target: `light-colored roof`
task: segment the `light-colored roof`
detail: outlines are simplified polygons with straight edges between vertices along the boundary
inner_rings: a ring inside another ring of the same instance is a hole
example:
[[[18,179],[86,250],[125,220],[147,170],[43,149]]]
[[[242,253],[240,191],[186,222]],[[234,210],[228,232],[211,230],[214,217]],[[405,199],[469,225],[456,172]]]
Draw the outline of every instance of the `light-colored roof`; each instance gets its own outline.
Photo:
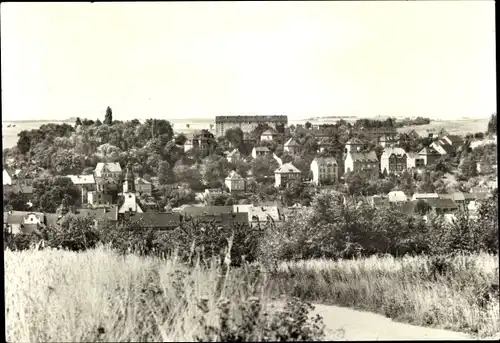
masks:
[[[436,193],[416,193],[412,196],[416,199],[426,199],[439,198],[439,195]]]
[[[227,180],[244,180],[244,178],[243,178],[235,171],[231,171],[226,179]]]
[[[290,138],[284,145],[285,146],[300,146],[300,145],[294,138]]]
[[[138,176],[135,180],[135,183],[138,184],[151,184],[151,183],[143,178],[139,177]]]
[[[276,168],[275,173],[301,173],[301,171],[294,166],[293,165],[292,163],[288,163],[284,164],[277,169]]]
[[[388,197],[390,202],[406,202],[408,199],[406,195],[403,191],[392,191],[388,193]]]
[[[406,154],[406,151],[402,148],[396,148],[386,147],[383,152],[382,157],[386,157],[387,158],[394,154],[398,156],[402,156]]]
[[[70,178],[73,183],[73,184],[77,185],[86,184],[95,184],[95,182],[94,175],[92,174],[88,175],[66,175],[66,177]]]
[[[419,153],[419,155],[426,155],[424,154],[431,155],[440,155],[438,151],[432,147],[430,146],[423,148]]]
[[[260,222],[264,222],[271,218],[275,221],[279,221],[280,219],[280,212],[278,206],[254,206],[249,208],[249,217],[252,221],[256,220]]]
[[[378,159],[374,150],[369,152],[350,152],[350,154],[352,157],[353,161],[366,162],[378,162]]]
[[[111,172],[121,172],[122,170],[122,169],[119,163],[112,163],[110,162],[106,163],[100,162],[98,163],[97,163],[95,171],[97,173],[101,173],[106,166],[107,171],[108,170]]]
[[[261,136],[264,135],[276,135],[276,131],[270,128],[266,130],[261,134]]]

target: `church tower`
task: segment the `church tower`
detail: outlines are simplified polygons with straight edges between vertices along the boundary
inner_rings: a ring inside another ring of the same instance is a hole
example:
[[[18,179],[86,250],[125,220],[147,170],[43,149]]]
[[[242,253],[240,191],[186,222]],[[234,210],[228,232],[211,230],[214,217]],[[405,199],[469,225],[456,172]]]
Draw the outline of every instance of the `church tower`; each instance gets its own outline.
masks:
[[[123,193],[135,193],[135,181],[134,172],[133,174],[131,163],[128,163],[126,170],[125,180],[124,182],[123,189]]]

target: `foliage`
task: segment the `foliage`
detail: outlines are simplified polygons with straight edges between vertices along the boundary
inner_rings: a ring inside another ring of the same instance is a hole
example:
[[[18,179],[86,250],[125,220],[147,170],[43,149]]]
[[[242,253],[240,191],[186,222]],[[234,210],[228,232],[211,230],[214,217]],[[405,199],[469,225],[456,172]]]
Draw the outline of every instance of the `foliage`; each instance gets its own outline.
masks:
[[[54,177],[56,178],[41,179],[35,180],[33,184],[33,197],[32,201],[34,210],[47,213],[55,213],[57,208],[61,203],[64,197],[70,206],[78,204],[80,200],[80,192],[76,186],[72,182],[70,178],[64,177]]]
[[[493,113],[490,118],[489,123],[488,121],[487,132],[489,133],[496,134],[497,132],[497,114],[495,113]]]
[[[112,109],[108,106],[106,110],[104,122],[102,122],[106,125],[107,125],[111,126],[113,122],[112,113]]]

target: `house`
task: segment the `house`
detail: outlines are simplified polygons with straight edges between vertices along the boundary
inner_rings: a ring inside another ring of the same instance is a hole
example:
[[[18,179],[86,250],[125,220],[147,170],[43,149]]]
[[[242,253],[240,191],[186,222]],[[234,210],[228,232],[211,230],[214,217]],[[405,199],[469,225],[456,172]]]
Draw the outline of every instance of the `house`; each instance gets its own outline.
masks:
[[[265,225],[270,222],[273,223],[277,223],[281,221],[282,217],[278,206],[254,206],[250,209],[249,216],[249,221],[252,228],[257,227],[261,227]]]
[[[360,139],[356,138],[352,138],[345,143],[345,151],[344,149],[345,154],[348,154],[350,152],[360,152],[362,147],[364,146],[364,144]]]
[[[266,124],[276,129],[280,127],[286,127],[288,124],[288,117],[285,115],[271,115],[263,116],[241,115],[236,116],[216,116],[216,136],[219,137],[224,136],[226,131],[231,128],[235,128],[238,127],[245,133],[254,131],[259,125]]]
[[[26,186],[31,186],[33,182],[33,178],[36,174],[36,171],[29,171],[22,169],[16,169],[11,171],[7,170],[10,177],[12,185],[13,184],[18,184]]]
[[[441,156],[441,155],[436,149],[431,146],[430,146],[423,148],[419,153],[419,158],[423,160],[425,165],[428,165],[433,164],[437,162]]]
[[[152,183],[140,177],[136,177],[135,180],[135,188],[136,194],[143,195],[152,196]]]
[[[453,201],[460,207],[462,208],[466,208],[469,204],[470,202],[475,200],[475,196],[471,193],[459,192],[452,192],[454,193],[442,194],[439,195],[441,199],[449,199]]]
[[[252,135],[251,133],[245,132],[243,134],[243,143],[251,146],[255,145],[257,142],[257,138]]]
[[[56,214],[45,214],[46,220],[46,225],[49,227],[59,227],[63,225],[68,222],[71,217],[76,218],[88,218],[92,219],[94,224],[96,228],[107,223],[118,223],[118,207],[114,206],[96,209],[83,209],[69,208],[61,204]]]
[[[311,162],[310,168],[311,172],[312,170],[313,178],[312,182],[316,184],[316,185],[331,184],[338,181],[339,177],[339,167],[337,162],[335,158],[331,157],[325,158],[321,158],[317,157]]]
[[[122,169],[119,163],[107,163],[99,162],[99,164],[98,162],[94,171],[94,176],[97,178],[110,178],[118,182],[121,178],[122,174]]]
[[[81,198],[82,204],[83,204],[87,203],[88,197],[88,192],[96,190],[96,182],[93,174],[88,174],[90,175],[66,175],[66,177],[70,178],[73,184],[80,190],[81,194]]]
[[[290,138],[284,145],[284,151],[289,153],[293,155],[299,153],[300,151],[300,145],[294,138]]]
[[[12,185],[12,179],[8,171],[4,168],[3,171],[3,186],[8,185]]]
[[[144,213],[126,213],[122,215],[122,219],[138,225],[142,228],[147,229],[151,229],[159,231],[164,231],[171,230],[175,229],[181,225],[182,219],[181,215],[179,213],[153,212],[146,212]]]
[[[441,140],[442,141],[446,142],[446,143],[454,148],[454,150],[457,150],[464,142],[462,137],[458,135],[449,135],[449,134],[442,137]]]
[[[242,158],[242,156],[239,150],[237,149],[235,149],[230,152],[227,153],[226,157],[227,161],[231,163]]]
[[[233,206],[204,206],[184,205],[179,208],[173,209],[173,211],[179,213],[185,217],[190,218],[194,217],[198,217],[206,215],[214,215],[229,214],[233,213]]]
[[[394,144],[398,142],[398,139],[397,139],[400,135],[393,133],[389,133],[391,134],[384,133],[378,138],[378,142],[382,147],[386,147]]]
[[[446,155],[453,154],[455,151],[454,147],[446,142],[440,139],[440,140],[433,142],[430,146],[434,148],[441,156]]]
[[[404,203],[408,201],[408,197],[406,195],[403,191],[392,191],[388,193],[388,199],[390,203]]]
[[[3,186],[3,190],[4,194],[11,192],[22,195],[22,198],[27,202],[28,202],[32,199],[34,191],[34,189],[32,186],[15,183],[11,185],[7,185]]]
[[[438,199],[440,198],[438,194],[436,193],[414,193],[412,197],[412,201],[424,200],[433,199]]]
[[[45,214],[38,212],[14,211],[10,211],[8,212],[4,212],[4,228],[8,230],[12,234],[27,233],[25,234],[35,233],[39,233],[39,229],[45,226]]]
[[[271,155],[272,153],[270,149],[266,147],[254,147],[251,154],[254,159],[258,157],[263,156]]]
[[[214,146],[216,142],[213,134],[206,130],[201,130],[188,135],[186,140],[184,144],[184,153],[194,148],[196,148],[202,151],[208,151]]]
[[[227,188],[228,188],[230,192],[245,192],[245,189],[246,179],[242,177],[235,171],[231,171],[229,175],[225,180],[225,184]]]
[[[91,192],[87,192],[87,204],[91,205],[93,207],[108,207],[112,205],[113,203],[113,197],[112,195],[102,191],[89,191]]]
[[[321,137],[319,140],[317,145],[318,147],[317,151],[319,152],[323,152],[332,146],[332,144],[329,138],[325,137]]]
[[[398,148],[386,147],[381,155],[380,164],[381,173],[386,172],[390,174],[400,174],[407,169],[407,155],[406,151],[402,148]]]
[[[409,152],[405,155],[407,155],[407,168],[410,169],[423,169],[425,166],[425,159],[418,154],[418,153],[413,152]]]
[[[113,204],[117,200],[117,196],[119,191],[121,187],[120,188],[121,181],[116,179],[112,177],[107,177],[97,178],[96,176],[96,194],[100,193],[102,198],[107,198],[111,195],[111,201]],[[88,197],[90,197],[90,192],[88,192]]]
[[[281,166],[275,170],[275,187],[287,187],[290,183],[301,180],[301,171],[294,166],[290,163],[286,163]]]
[[[379,174],[379,162],[377,157],[375,151],[365,152],[353,152],[349,151],[346,156],[344,162],[344,167],[345,173],[353,172],[366,171],[375,176]]]
[[[407,133],[408,137],[412,140],[415,140],[420,139],[420,135],[414,130],[416,129],[412,129]]]
[[[270,129],[265,130],[261,135],[260,138],[261,141],[271,141],[275,139],[278,134],[277,133],[275,130],[270,128]]]

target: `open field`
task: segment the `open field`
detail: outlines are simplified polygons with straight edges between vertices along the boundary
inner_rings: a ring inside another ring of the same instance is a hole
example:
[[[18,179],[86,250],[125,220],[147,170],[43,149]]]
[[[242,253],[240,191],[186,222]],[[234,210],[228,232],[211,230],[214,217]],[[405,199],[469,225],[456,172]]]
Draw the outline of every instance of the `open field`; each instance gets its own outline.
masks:
[[[317,303],[342,305],[384,314],[399,321],[490,337],[499,331],[499,300],[493,286],[498,291],[498,256],[482,255],[470,257],[456,257],[440,272],[433,273],[437,264],[424,257],[398,259],[383,257],[352,261],[306,261],[281,265],[277,273],[270,276],[254,268],[231,269],[225,279],[224,272],[214,263],[206,267],[196,263],[191,267],[179,264],[174,257],[165,259],[140,257],[132,255],[120,256],[105,248],[79,253],[52,250],[15,252],[5,251],[5,266],[6,332],[8,341],[186,341],[205,336],[201,316],[205,317],[207,323],[217,328],[223,316],[217,304],[219,293],[229,301],[228,314],[241,321],[242,308],[252,308],[257,301],[262,308],[260,317],[263,324],[254,330],[253,341],[265,337],[265,327],[272,331],[272,321],[268,320],[278,295],[293,295]],[[361,322],[369,314],[320,305],[313,312],[324,316],[326,339],[348,339],[385,338],[393,330],[402,330],[397,338],[410,329],[379,317],[377,322],[384,327],[368,327]],[[459,338],[467,336],[456,333],[413,328],[415,335],[425,334],[427,338]],[[285,328],[290,318],[286,319],[276,326]],[[269,316],[261,314],[270,310]],[[206,310],[201,304],[206,301]]]
[[[272,277],[272,293],[284,293],[315,303],[339,305],[382,314],[395,320],[413,324],[463,332],[483,337],[490,337],[500,332],[500,314],[498,289],[499,281],[498,256],[485,254],[473,256],[457,256],[447,260],[422,257],[407,257],[400,259],[389,257],[373,257],[366,259],[334,262],[325,260],[305,261],[282,264],[277,274]]]
[[[481,132],[485,132],[490,118],[459,118],[455,120],[433,120],[430,124],[415,126],[410,126],[401,128],[397,128],[399,132],[407,132],[413,129],[421,136],[426,135],[426,130],[439,130],[443,128],[451,134],[464,135],[471,133]]]

